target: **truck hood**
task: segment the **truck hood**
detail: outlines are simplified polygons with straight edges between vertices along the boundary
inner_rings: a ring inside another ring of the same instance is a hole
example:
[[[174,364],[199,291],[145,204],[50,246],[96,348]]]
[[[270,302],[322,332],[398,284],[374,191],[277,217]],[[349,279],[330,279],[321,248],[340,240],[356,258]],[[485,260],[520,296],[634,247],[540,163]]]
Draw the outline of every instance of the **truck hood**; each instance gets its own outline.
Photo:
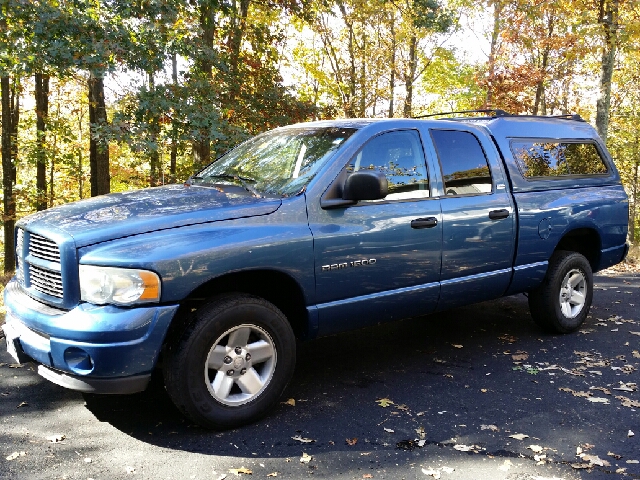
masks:
[[[215,187],[172,185],[105,195],[75,202],[36,213],[20,221],[17,225],[27,228],[35,233],[61,231],[73,237],[77,248],[132,235],[176,227],[269,214],[274,212],[281,206],[281,200],[277,198],[257,198],[243,193],[227,192]]]

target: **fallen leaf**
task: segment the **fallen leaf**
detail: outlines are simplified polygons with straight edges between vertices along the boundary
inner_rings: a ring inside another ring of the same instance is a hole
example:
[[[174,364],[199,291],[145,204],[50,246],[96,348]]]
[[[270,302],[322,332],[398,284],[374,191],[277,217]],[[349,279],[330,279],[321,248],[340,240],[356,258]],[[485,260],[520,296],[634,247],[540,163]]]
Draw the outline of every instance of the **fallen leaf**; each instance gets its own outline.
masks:
[[[639,460],[627,460],[626,463],[629,464],[639,464],[640,462]]]
[[[424,437],[426,436],[425,431],[423,426],[420,426],[419,428],[414,431],[419,435],[419,437],[422,439],[426,438]]]
[[[298,460],[302,463],[306,463],[305,464],[309,463],[312,459],[313,457],[304,452],[303,451],[302,457]]]
[[[25,406],[29,406],[29,404],[25,401],[21,402],[16,408],[20,408]]]
[[[640,401],[630,399],[626,397],[622,396],[616,396],[615,398],[621,401],[622,402],[622,406],[633,408],[640,408]]]
[[[455,470],[455,469],[450,467],[444,466],[440,469],[444,472],[449,474],[454,472]]]
[[[423,448],[426,443],[426,440],[424,439],[422,439],[417,442],[418,447]]]
[[[126,473],[129,474],[134,474],[135,472],[135,468],[133,467],[127,466],[125,469]]]
[[[349,446],[353,446],[357,444],[358,438],[355,437],[350,439],[348,438],[347,437],[346,442]]]
[[[481,430],[490,430],[495,432],[499,431],[499,428],[495,425],[481,425]]]
[[[498,468],[503,471],[508,471],[512,466],[513,465],[511,461],[507,459],[508,460],[505,460],[503,464],[499,467]]]
[[[474,445],[467,446],[467,445],[458,444],[453,446],[454,449],[460,451],[465,452],[472,451],[475,453],[481,449],[481,447]]]
[[[370,479],[374,478],[372,474],[363,474],[363,479]]]
[[[577,469],[585,469],[590,468],[590,464],[586,463],[573,463],[575,464],[571,464],[572,468]]]
[[[384,431],[388,433],[394,433],[396,432],[392,429],[384,427]]]
[[[522,434],[514,434],[509,436],[509,437],[512,438],[519,440],[523,440],[530,437],[528,436],[530,435]]]
[[[439,471],[429,468],[430,469],[424,469],[423,467],[422,471],[425,475],[430,476],[436,479],[440,479],[441,474],[440,473]]]
[[[296,435],[298,436],[290,437],[294,440],[298,441],[302,443],[312,443],[316,441],[317,440],[306,438],[304,438],[299,435]]]
[[[629,430],[628,433],[628,437],[632,437],[636,434],[633,431]]]
[[[484,389],[480,389],[481,392],[483,393],[487,393],[488,390],[483,388]]]
[[[595,390],[600,391],[607,395],[611,395],[613,393],[608,388],[602,387],[591,386],[589,389],[591,390]]]
[[[640,358],[640,351],[634,350],[632,353],[633,357],[636,358]]]
[[[16,459],[21,456],[25,456],[26,454],[26,452],[22,451],[20,452],[14,452],[8,456],[6,458],[7,461],[11,461]]]
[[[640,336],[640,332],[630,332],[632,331],[628,332],[633,335],[637,335]]]
[[[452,344],[452,346],[459,349],[463,348],[463,345],[456,344]]]
[[[22,368],[25,366],[22,364],[8,364],[9,368]]]
[[[512,355],[512,359],[515,361],[524,361],[528,359],[529,357],[529,355],[525,353],[519,353],[521,354],[516,354]]]
[[[589,400],[587,401],[594,403],[598,403],[609,404],[609,399],[602,397],[591,397],[586,399]]]
[[[583,455],[582,458],[583,462],[587,462],[591,465],[601,466],[610,466],[610,464],[608,461],[600,459],[597,455]]]
[[[278,472],[274,472],[267,474],[267,477],[276,477],[278,476]]]
[[[66,436],[63,434],[56,434],[46,437],[46,441],[47,440],[53,443],[57,443],[62,441],[65,440]]]
[[[92,463],[92,459],[87,457],[88,458],[84,458],[84,462],[87,463]]]
[[[253,472],[250,470],[244,467],[242,467],[238,469],[233,468],[229,469],[229,473],[239,476],[241,474],[252,475]]]
[[[294,398],[291,398],[284,402],[281,402],[286,405],[295,406],[296,404],[296,402]]]
[[[527,448],[531,450],[535,453],[542,453],[544,448],[538,445],[531,445],[527,447]]]
[[[624,457],[623,456],[616,454],[610,451],[607,454],[607,455],[612,457],[616,459],[617,460],[619,460]]]
[[[396,406],[397,409],[403,411],[407,411],[410,409],[405,405],[404,404]]]
[[[390,406],[390,405],[394,405],[394,402],[387,398],[382,398],[375,401],[379,404],[378,405],[384,408],[386,408]]]
[[[396,448],[410,451],[414,449],[417,445],[417,443],[413,440],[403,440],[401,441],[396,443]]]

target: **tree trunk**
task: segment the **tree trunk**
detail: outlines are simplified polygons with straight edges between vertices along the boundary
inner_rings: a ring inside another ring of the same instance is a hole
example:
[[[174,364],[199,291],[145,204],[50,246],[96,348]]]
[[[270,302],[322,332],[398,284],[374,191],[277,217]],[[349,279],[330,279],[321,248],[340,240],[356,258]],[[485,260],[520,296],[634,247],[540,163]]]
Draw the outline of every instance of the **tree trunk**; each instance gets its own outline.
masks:
[[[360,85],[361,93],[360,97],[359,114],[360,118],[364,118],[366,113],[366,94],[367,90],[366,85],[366,65],[367,41],[366,36],[367,35],[363,34],[362,43],[362,62],[360,68]]]
[[[635,243],[636,220],[638,212],[637,204],[639,200],[639,172],[640,168],[639,147],[639,138],[636,134],[633,151],[634,164],[633,181],[631,187],[631,198],[629,226],[629,235],[631,243]]]
[[[177,160],[178,142],[177,121],[174,114],[172,120],[171,141],[170,164],[170,183],[175,183],[176,179],[176,168]],[[172,79],[174,87],[177,89],[178,84],[177,61],[177,56],[174,52],[172,56]]]
[[[199,20],[201,33],[200,42],[202,46],[202,52],[197,62],[197,70],[200,75],[200,80],[208,82],[212,81],[213,64],[211,56],[213,50],[215,33],[215,10],[212,2],[208,1],[202,1],[200,5],[200,11]],[[210,132],[205,128],[201,128],[193,142],[193,157],[195,170],[198,170],[210,163],[211,151]],[[208,84],[206,88],[211,88]]]
[[[501,29],[501,19],[503,7],[501,3],[502,0],[493,0],[494,13],[493,18],[493,27],[491,39],[490,50],[488,61],[488,67],[487,90],[486,99],[484,107],[487,108],[493,108],[494,96],[493,85],[495,74],[495,66],[498,47],[498,42]]]
[[[49,88],[49,75],[36,72],[35,77],[36,126],[37,128],[37,136],[36,163],[37,167],[36,174],[36,190],[37,194],[36,203],[36,210],[41,211],[47,209],[47,184],[46,180],[47,162],[46,133],[46,126],[48,118]]]
[[[150,186],[154,187],[159,185],[160,171],[160,154],[158,142],[159,134],[160,132],[158,118],[149,118],[150,138],[152,146],[149,153],[150,171]],[[155,84],[154,73],[152,72],[148,74],[149,88],[150,92],[155,91]]]
[[[14,78],[12,79],[8,76],[1,76],[0,85],[2,112],[2,143],[3,191],[3,217],[4,243],[4,272],[10,272],[15,270],[15,245],[14,236],[16,209],[16,203],[14,193],[16,179],[17,138],[19,115],[19,82]]]
[[[611,88],[611,84],[617,47],[619,27],[618,20],[619,4],[619,0],[600,0],[599,23],[602,25],[604,34],[604,42],[601,63],[601,77],[596,107],[597,107],[596,118],[596,128],[603,141],[606,143],[608,134]]]
[[[98,137],[95,130],[107,124],[107,120],[104,93],[104,82],[102,76],[98,76],[90,72],[88,83],[89,103],[90,139],[90,171],[91,197],[109,193],[110,191],[109,152],[109,146],[107,141]]]
[[[388,117],[393,119],[394,113],[394,103],[395,81],[396,57],[396,45],[395,22],[395,13],[392,13],[390,28],[391,38],[391,54],[390,71],[389,94],[389,108]]]
[[[546,102],[544,86],[547,72],[548,62],[550,51],[550,44],[554,29],[554,18],[553,13],[549,13],[547,36],[547,42],[544,48],[541,67],[540,68],[540,77],[537,84],[535,100],[533,111],[533,115],[537,115],[540,109],[542,115],[546,115]]]
[[[411,118],[412,114],[412,107],[413,87],[417,66],[417,37],[413,34],[410,39],[409,62],[409,69],[405,76],[405,83],[406,93],[404,105],[404,111],[403,113],[405,118]]]

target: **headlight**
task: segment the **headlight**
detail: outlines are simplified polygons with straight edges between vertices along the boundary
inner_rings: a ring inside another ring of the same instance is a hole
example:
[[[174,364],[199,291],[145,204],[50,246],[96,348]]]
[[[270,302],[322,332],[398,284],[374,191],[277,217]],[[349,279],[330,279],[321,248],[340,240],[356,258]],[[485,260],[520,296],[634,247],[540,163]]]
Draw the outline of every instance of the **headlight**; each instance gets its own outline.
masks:
[[[85,265],[79,265],[81,300],[96,304],[108,304],[129,305],[137,303],[159,302],[161,286],[159,277],[156,273],[145,270],[131,269]]]

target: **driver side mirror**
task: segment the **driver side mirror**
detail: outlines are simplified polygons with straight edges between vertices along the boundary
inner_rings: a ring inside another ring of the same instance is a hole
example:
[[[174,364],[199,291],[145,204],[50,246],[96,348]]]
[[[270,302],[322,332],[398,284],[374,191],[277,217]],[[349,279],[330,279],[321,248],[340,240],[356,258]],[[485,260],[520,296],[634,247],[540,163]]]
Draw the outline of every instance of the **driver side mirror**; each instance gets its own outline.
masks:
[[[382,199],[388,195],[388,182],[384,173],[376,170],[359,170],[352,173],[346,178],[342,191],[342,199],[354,201],[365,200],[377,200]]]

